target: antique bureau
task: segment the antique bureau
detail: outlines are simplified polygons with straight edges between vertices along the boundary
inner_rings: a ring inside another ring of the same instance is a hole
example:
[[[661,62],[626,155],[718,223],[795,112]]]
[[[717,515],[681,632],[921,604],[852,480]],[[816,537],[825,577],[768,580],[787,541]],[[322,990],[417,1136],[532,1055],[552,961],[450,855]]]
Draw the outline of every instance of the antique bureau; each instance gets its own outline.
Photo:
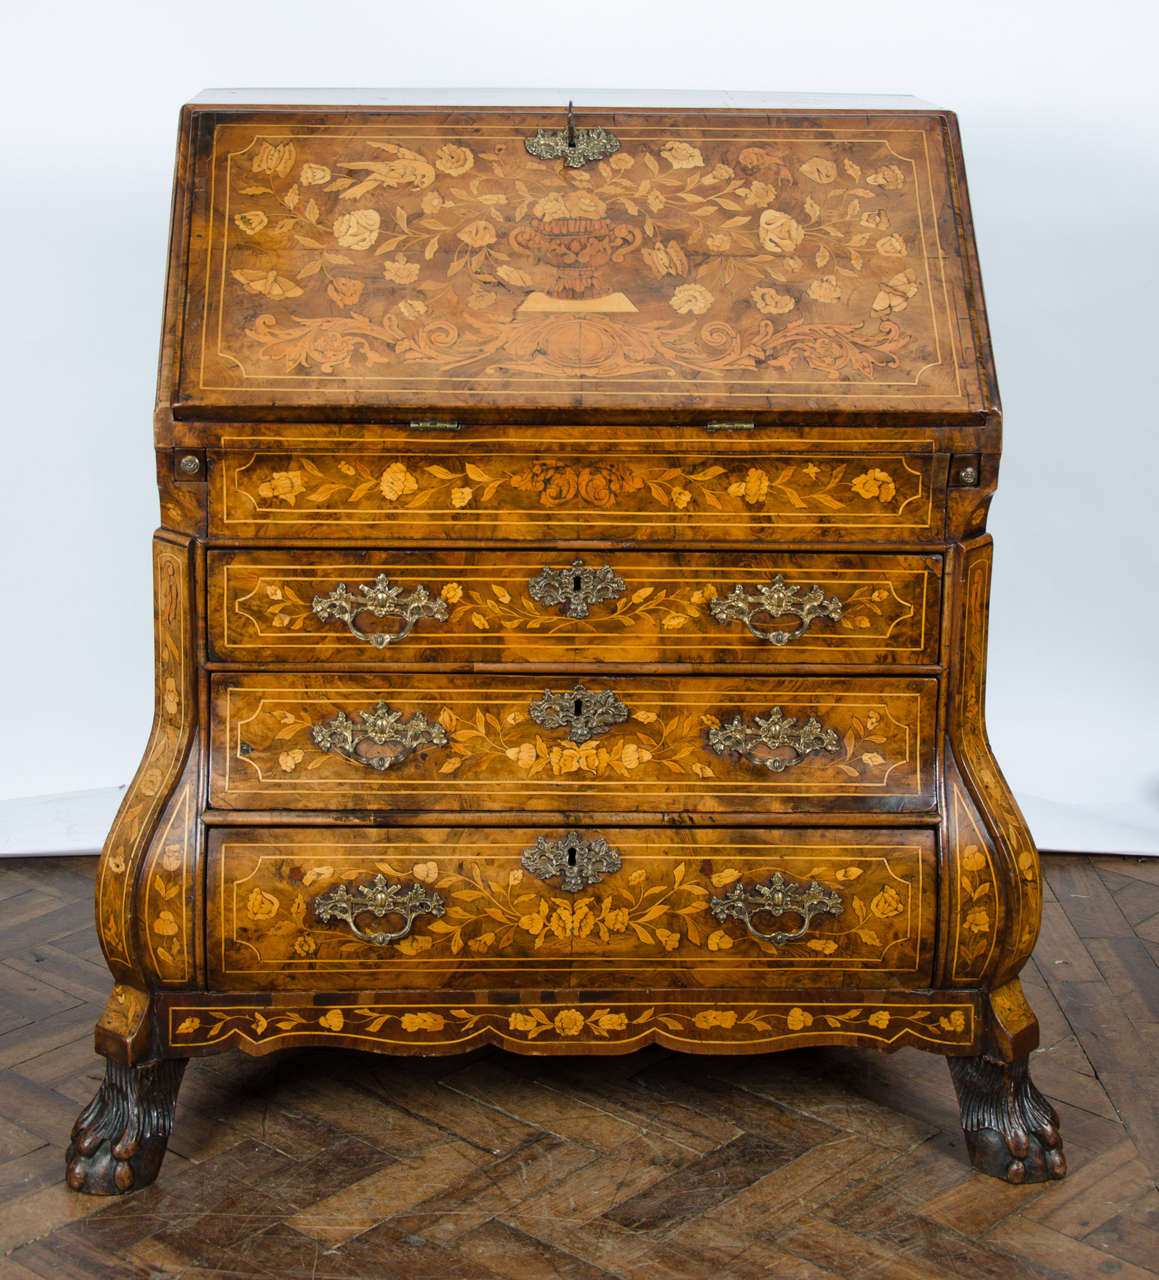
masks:
[[[971,1160],[1014,1183],[1063,1175],[1057,1119],[1026,1073],[1038,1026],[1017,981],[1040,923],[1038,855],[986,741],[983,706],[991,541],[984,531],[1000,455],[1000,416],[956,123],[938,109],[520,109],[223,103],[219,97],[184,108],[180,132],[155,436],[162,525],[155,538],[156,704],[152,737],[103,851],[96,890],[98,931],[116,985],[95,1033],[107,1076],[74,1130],[66,1171],[74,1189],[116,1194],[157,1176],[186,1059],[222,1050],[328,1045],[405,1054],[455,1053],[486,1043],[529,1054],[626,1052],[649,1043],[721,1055],[817,1045],[912,1046],[948,1056]]]

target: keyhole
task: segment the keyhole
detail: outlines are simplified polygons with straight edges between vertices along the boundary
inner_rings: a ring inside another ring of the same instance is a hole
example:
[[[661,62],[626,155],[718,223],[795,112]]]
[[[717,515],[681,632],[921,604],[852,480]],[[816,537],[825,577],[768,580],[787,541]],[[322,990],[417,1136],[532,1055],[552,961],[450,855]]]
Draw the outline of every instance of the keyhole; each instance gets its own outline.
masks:
[[[573,577],[573,592],[577,593],[581,590],[582,582],[581,578],[578,574]]]
[[[576,851],[574,847],[569,846],[567,850],[567,856],[568,866],[574,868],[576,865]]]
[[[583,704],[582,699],[576,698],[573,705],[573,714],[578,717],[582,714]]]

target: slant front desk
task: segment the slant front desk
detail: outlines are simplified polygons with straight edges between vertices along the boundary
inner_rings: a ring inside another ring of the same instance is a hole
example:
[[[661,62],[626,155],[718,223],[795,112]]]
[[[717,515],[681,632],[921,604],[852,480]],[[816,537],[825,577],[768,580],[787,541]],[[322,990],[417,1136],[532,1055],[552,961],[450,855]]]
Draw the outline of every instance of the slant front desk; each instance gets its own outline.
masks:
[[[96,891],[99,933],[116,986],[96,1033],[107,1079],[78,1122],[67,1161],[70,1185],[94,1193],[126,1192],[157,1176],[186,1059],[213,1052],[332,1045],[398,1054],[448,1054],[488,1043],[526,1054],[624,1053],[649,1044],[726,1055],[832,1043],[947,1055],[974,1164],[1017,1183],[1063,1175],[1057,1119],[1026,1074],[1038,1027],[1017,980],[1040,925],[1040,875],[1035,847],[987,744],[983,711],[991,543],[984,529],[1000,458],[1000,417],[956,124],[940,110],[489,108],[228,103],[190,105],[182,114],[155,437],[162,520],[155,542],[156,712],[152,738],[104,849]]]

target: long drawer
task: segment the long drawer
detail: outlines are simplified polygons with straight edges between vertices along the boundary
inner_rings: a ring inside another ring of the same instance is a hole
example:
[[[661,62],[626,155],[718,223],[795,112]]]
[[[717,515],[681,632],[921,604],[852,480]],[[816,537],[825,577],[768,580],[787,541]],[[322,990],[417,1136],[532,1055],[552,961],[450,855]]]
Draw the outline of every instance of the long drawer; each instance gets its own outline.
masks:
[[[235,663],[273,662],[327,664],[435,662],[454,665],[587,661],[645,664],[747,662],[884,665],[937,663],[941,560],[938,556],[643,552],[622,550],[577,554],[542,551],[375,551],[347,550],[210,551],[207,560],[211,659]]]
[[[211,457],[209,533],[237,540],[252,538],[443,542],[449,539],[530,542],[631,539],[645,543],[722,541],[935,542],[944,536],[945,460],[934,454],[824,445],[811,452],[763,441],[750,449],[718,442],[712,452],[653,431],[654,440],[590,428],[554,442],[561,430],[547,427],[529,439],[472,439],[453,444],[352,445],[234,448]]]
[[[837,681],[811,677],[746,679],[585,676],[324,675],[276,673],[214,675],[210,803],[222,809],[493,811],[689,814],[794,811],[928,811],[935,803],[936,679],[868,676]]]
[[[582,987],[913,986],[930,982],[937,882],[931,832],[617,829],[431,829],[394,833],[327,829],[212,831],[209,850],[209,977],[214,990]]]

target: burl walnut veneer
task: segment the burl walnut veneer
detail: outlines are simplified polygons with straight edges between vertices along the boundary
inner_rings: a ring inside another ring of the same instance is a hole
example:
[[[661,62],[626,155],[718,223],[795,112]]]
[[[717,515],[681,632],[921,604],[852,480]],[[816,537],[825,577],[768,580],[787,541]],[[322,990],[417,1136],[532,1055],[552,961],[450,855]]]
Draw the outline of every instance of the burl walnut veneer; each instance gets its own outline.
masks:
[[[956,125],[951,113],[930,110],[596,110],[220,105],[187,106],[181,120],[156,430],[162,527],[155,537],[156,713],[149,745],[104,849],[96,892],[99,933],[116,986],[95,1034],[108,1077],[77,1123],[66,1167],[73,1188],[109,1194],[144,1186],[158,1173],[185,1059],[222,1050],[332,1045],[402,1054],[456,1053],[487,1042],[526,1054],[626,1052],[647,1044],[725,1055],[822,1044],[922,1048],[948,1057],[976,1167],[1018,1183],[1063,1175],[1057,1118],[1026,1075],[1038,1028],[1017,981],[1040,925],[1037,852],[985,739],[983,703],[991,542],[984,530],[1000,453],[1000,416]]]

